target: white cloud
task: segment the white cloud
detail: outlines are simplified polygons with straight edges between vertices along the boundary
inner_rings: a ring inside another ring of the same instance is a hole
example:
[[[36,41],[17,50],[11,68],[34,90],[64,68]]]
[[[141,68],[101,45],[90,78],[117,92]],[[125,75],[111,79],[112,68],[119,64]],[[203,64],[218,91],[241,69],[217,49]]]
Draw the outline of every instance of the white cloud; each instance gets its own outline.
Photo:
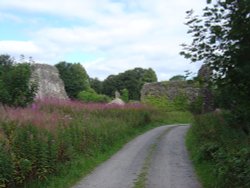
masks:
[[[181,50],[180,44],[191,39],[186,36],[186,28],[184,25],[185,11],[192,8],[197,9],[201,8],[206,4],[202,1],[198,0],[177,0],[173,1],[169,0],[139,0],[135,1],[121,0],[117,1],[107,0],[23,0],[0,0],[0,10],[17,10],[34,14],[53,15],[59,16],[63,23],[64,19],[80,20],[79,24],[68,27],[63,25],[59,27],[43,26],[31,32],[30,41],[0,41],[0,50],[9,53],[27,54],[33,56],[35,60],[51,63],[56,63],[64,58],[65,54],[69,54],[75,51],[81,52],[84,54],[92,54],[97,59],[89,61],[82,60],[83,65],[91,76],[103,79],[110,74],[115,74],[136,67],[153,68],[157,73],[160,80],[164,80],[176,74],[182,74],[185,70],[189,69],[193,71],[197,70],[197,65],[187,63],[189,62],[178,55]]]
[[[0,49],[1,53],[7,53],[22,54],[36,54],[42,51],[41,50],[38,46],[37,46],[31,41],[0,41]]]

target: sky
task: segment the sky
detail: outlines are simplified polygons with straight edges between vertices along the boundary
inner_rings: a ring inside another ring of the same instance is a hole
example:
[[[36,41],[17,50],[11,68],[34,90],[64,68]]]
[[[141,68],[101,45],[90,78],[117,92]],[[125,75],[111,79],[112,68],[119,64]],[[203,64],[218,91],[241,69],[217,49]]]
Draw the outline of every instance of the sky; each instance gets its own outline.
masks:
[[[96,77],[102,80],[112,74],[117,74],[136,67],[151,68],[155,71],[160,81],[167,80],[175,75],[182,74],[187,70],[196,73],[200,66],[200,63],[191,63],[178,54],[182,49],[180,44],[185,43],[190,43],[192,37],[186,33],[188,29],[184,24],[187,10],[194,9],[197,14],[205,7],[206,0],[21,0],[0,0],[0,54],[8,54],[18,59],[22,53],[26,57],[32,57],[35,62],[40,63],[44,63],[53,65],[61,61],[65,61],[73,63],[81,63],[90,77]]]

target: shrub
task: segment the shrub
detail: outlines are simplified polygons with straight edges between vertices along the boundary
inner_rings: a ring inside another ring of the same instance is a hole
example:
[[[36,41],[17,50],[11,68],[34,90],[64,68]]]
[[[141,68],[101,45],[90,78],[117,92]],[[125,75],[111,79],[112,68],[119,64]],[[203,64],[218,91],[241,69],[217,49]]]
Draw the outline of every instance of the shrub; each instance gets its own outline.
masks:
[[[126,88],[122,90],[121,91],[121,98],[124,102],[128,102],[129,100],[129,92]]]
[[[0,187],[5,187],[6,185],[11,183],[12,178],[14,174],[14,168],[13,164],[11,160],[11,156],[7,149],[7,147],[4,143],[0,143],[0,173]]]
[[[109,97],[105,95],[97,94],[93,89],[89,89],[85,91],[82,91],[79,93],[77,98],[82,101],[84,102],[88,102],[103,103],[110,101]]]
[[[188,107],[190,112],[192,112],[194,114],[200,114],[202,113],[203,103],[203,98],[202,96],[198,96],[194,101],[190,103],[189,107]]]
[[[188,101],[185,95],[177,95],[172,101],[167,98],[168,97],[160,96],[146,96],[143,102],[146,104],[150,105],[163,110],[170,111],[187,111],[188,109]]]
[[[188,99],[185,94],[182,94],[182,93],[178,95],[174,98],[173,103],[174,109],[177,111],[184,111],[188,110],[188,108],[189,104]]]
[[[205,183],[207,176],[211,176],[211,181],[207,183],[203,187],[210,187],[233,188],[235,187],[246,188],[250,186],[250,154],[249,143],[250,137],[241,130],[230,126],[230,123],[226,117],[228,117],[228,112],[227,114],[223,113],[222,114],[210,113],[211,114],[197,115],[195,118],[195,123],[191,128],[188,135],[188,140],[187,140],[189,149],[191,152],[193,160],[197,167],[207,164],[206,166],[210,166],[211,168],[202,169],[200,173],[202,179]]]

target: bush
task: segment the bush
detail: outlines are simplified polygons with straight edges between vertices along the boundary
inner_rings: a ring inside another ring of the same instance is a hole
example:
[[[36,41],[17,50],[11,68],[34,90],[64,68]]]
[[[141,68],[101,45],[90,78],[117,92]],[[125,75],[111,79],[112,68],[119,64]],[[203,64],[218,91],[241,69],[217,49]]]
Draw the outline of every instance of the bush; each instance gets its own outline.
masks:
[[[167,111],[187,111],[188,109],[188,101],[185,95],[177,95],[171,102],[167,97],[161,96],[146,96],[144,100],[143,99],[143,103],[147,104],[160,109]]]
[[[129,100],[129,91],[127,89],[123,89],[122,91],[121,89],[121,98],[124,102],[128,102]]]
[[[211,187],[232,188],[236,187],[245,188],[250,187],[250,153],[249,144],[250,136],[246,134],[241,130],[230,126],[230,123],[227,118],[231,114],[221,113],[223,114],[209,113],[211,114],[197,115],[195,118],[195,123],[191,128],[188,135],[187,139],[188,147],[191,153],[194,163],[198,169],[205,164],[211,168],[200,169],[199,174],[204,183],[206,181],[207,177],[211,175],[211,180],[204,185],[204,187]]]
[[[92,89],[87,89],[89,90],[83,91],[79,93],[77,98],[82,101],[85,102],[90,102],[101,103],[105,103],[111,100],[110,99],[108,96],[104,95],[98,94]]]
[[[11,182],[12,178],[14,174],[14,167],[11,160],[11,156],[6,147],[3,143],[0,143],[0,173],[0,187],[4,187]]]
[[[194,114],[200,114],[202,113],[203,105],[203,98],[202,96],[198,96],[194,101],[190,103],[189,107],[188,107],[190,112],[192,112]]]

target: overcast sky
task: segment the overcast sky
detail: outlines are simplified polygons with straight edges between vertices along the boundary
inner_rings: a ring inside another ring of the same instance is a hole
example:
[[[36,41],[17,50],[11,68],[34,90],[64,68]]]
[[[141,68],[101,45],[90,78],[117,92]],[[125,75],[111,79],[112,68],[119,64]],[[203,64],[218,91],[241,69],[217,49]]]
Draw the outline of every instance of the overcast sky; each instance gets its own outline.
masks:
[[[45,63],[54,65],[60,61],[79,62],[83,65],[91,77],[97,77],[102,80],[111,74],[117,74],[120,72],[137,67],[147,68],[152,67],[156,72],[159,80],[168,80],[172,75],[183,74],[185,70],[196,72],[199,67],[198,64],[191,63],[178,54],[181,50],[180,44],[191,40],[191,37],[186,34],[187,28],[184,24],[187,10],[193,9],[199,12],[205,5],[206,0],[0,0],[0,54],[8,54],[17,58],[23,53],[26,57],[32,56],[35,61],[41,63]]]

